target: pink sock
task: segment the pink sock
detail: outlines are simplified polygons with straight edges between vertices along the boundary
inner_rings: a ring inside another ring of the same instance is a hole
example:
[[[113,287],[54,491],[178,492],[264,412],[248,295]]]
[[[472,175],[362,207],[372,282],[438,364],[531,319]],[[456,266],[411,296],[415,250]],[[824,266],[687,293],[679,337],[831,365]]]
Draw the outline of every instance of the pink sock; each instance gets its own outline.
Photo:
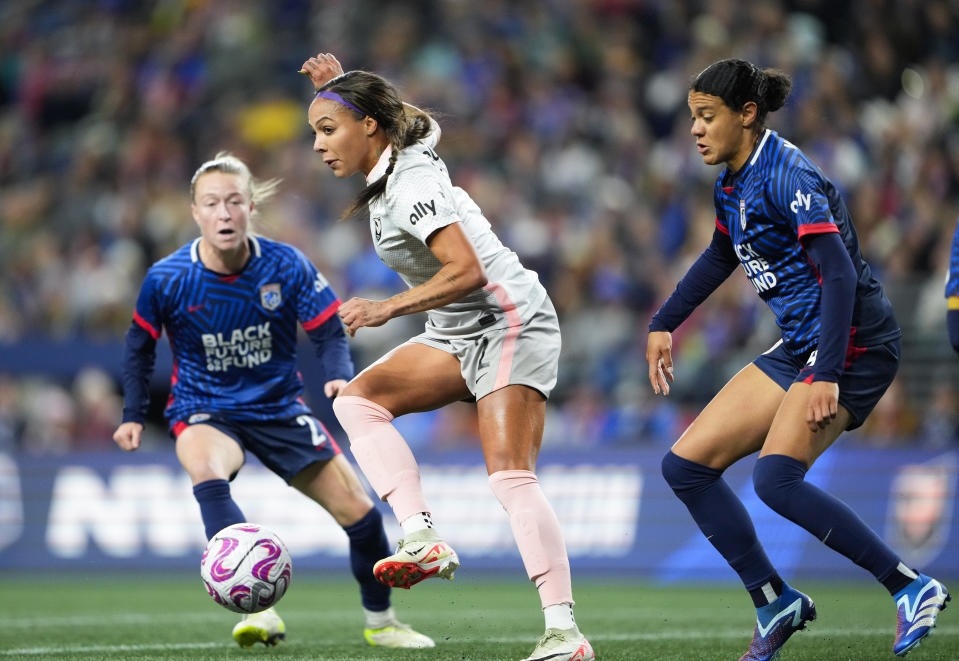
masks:
[[[543,494],[535,474],[526,470],[505,470],[496,472],[489,476],[490,487],[508,514],[513,533],[528,575],[539,591],[543,608],[560,603],[573,603],[570,570],[565,545],[557,517]]]
[[[332,408],[350,440],[352,452],[361,469],[380,498],[390,504],[399,523],[418,512],[429,512],[422,491],[418,466],[414,457],[406,442],[391,423],[393,417],[387,409],[365,398],[354,396],[339,396],[334,399]]]

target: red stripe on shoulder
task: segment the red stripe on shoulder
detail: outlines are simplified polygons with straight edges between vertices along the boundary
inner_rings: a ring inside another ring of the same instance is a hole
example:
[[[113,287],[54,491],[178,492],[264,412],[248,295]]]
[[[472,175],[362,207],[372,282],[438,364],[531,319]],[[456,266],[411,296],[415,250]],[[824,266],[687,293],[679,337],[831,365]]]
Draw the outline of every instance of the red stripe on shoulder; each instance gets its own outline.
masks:
[[[730,236],[730,233],[727,227],[723,225],[720,221],[718,217],[716,217],[715,221],[717,229],[727,236]]]
[[[302,324],[304,330],[309,331],[320,326],[335,314],[341,304],[340,300],[336,299],[325,309],[318,315],[312,319]]]
[[[798,226],[798,235],[801,239],[804,236],[812,234],[839,233],[838,227],[833,223],[816,223],[812,224],[803,224]]]
[[[134,322],[149,333],[155,340],[160,338],[161,332],[155,328],[148,322],[140,316],[136,310],[134,310],[133,317]]]

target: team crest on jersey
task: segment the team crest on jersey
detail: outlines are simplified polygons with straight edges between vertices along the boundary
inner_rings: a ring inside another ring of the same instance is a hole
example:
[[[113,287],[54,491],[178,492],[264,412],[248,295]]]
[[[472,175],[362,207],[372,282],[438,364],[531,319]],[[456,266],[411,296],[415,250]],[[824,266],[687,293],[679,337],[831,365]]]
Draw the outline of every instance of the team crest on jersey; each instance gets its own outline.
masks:
[[[261,305],[266,309],[271,311],[277,309],[282,303],[281,287],[279,283],[270,283],[260,287],[260,297]]]
[[[371,222],[374,236],[377,241],[381,238],[382,230],[382,225],[380,217],[372,217]]]
[[[744,199],[740,199],[739,207],[740,217],[740,221],[741,229],[744,230],[746,229],[746,204]]]

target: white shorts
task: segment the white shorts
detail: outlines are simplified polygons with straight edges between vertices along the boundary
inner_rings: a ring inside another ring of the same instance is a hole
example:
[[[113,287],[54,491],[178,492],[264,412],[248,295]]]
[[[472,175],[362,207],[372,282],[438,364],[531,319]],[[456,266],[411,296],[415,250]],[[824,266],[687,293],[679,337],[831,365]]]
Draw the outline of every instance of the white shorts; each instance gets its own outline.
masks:
[[[408,340],[442,350],[456,357],[460,361],[462,375],[471,393],[476,400],[508,385],[524,385],[535,389],[548,398],[557,381],[561,341],[558,319],[552,302],[547,297],[540,308],[529,321],[520,326],[495,329],[483,334],[466,339],[440,337],[427,331]]]

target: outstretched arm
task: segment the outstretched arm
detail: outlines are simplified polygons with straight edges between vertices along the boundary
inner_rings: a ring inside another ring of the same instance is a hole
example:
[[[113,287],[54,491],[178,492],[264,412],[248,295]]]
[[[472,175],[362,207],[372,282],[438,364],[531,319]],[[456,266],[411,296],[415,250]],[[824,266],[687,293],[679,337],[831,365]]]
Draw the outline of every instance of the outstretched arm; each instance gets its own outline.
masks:
[[[725,281],[739,262],[726,235],[716,229],[710,244],[691,267],[677,285],[675,290],[654,315],[650,324],[646,355],[649,371],[649,378],[655,394],[669,395],[669,384],[673,379],[673,365],[671,351],[671,334],[692,312],[702,302]]]

